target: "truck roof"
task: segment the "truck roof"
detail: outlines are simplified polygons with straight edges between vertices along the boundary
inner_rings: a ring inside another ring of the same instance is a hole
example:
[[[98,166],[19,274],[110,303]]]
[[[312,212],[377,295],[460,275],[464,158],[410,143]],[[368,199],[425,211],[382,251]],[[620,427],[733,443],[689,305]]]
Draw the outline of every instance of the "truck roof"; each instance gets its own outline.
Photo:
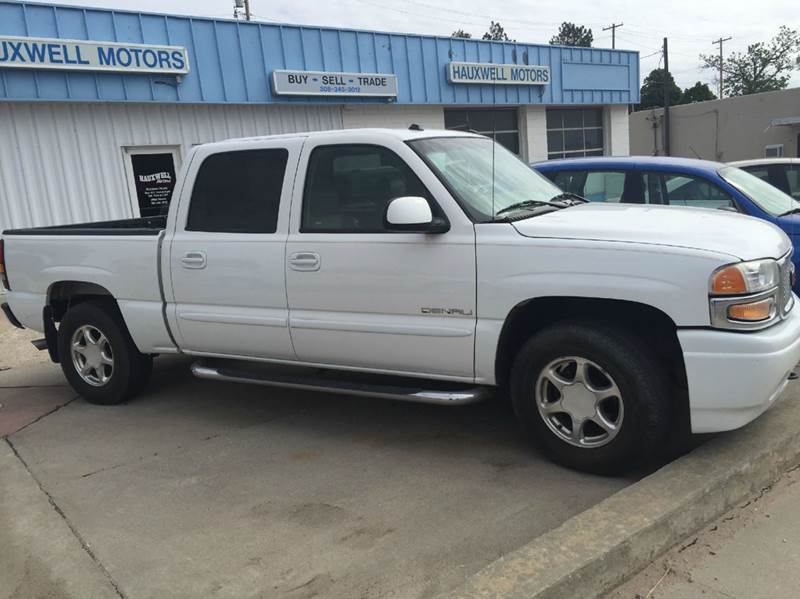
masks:
[[[233,138],[217,142],[212,142],[202,145],[210,145],[223,147],[227,144],[246,142],[255,142],[282,139],[291,139],[300,137],[317,139],[329,137],[335,137],[340,138],[342,134],[350,134],[355,138],[359,137],[378,136],[392,137],[404,141],[415,139],[438,137],[481,137],[477,134],[468,132],[452,130],[431,129],[425,130],[390,128],[352,128],[323,131],[303,132],[273,135]]]

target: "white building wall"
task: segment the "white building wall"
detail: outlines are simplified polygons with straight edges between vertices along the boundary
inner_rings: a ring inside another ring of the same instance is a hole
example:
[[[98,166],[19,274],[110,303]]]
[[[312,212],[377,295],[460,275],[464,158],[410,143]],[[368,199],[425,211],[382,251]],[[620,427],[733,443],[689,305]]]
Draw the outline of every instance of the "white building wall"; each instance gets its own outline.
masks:
[[[520,151],[522,158],[529,162],[535,162],[547,160],[547,141],[546,110],[546,106],[521,106],[519,113],[520,141]]]
[[[408,105],[357,105],[351,104],[342,106],[342,115],[345,128],[364,128],[375,127],[398,128],[407,128],[412,124],[416,124],[425,129],[444,129],[444,111],[442,106]]]
[[[629,130],[628,105],[609,105],[604,108],[605,153],[607,156],[628,156],[630,153],[630,139]]]
[[[236,137],[343,128],[341,106],[193,105],[84,103],[0,103],[0,229],[129,218],[134,215],[124,169],[123,148],[129,146],[162,145],[179,146],[181,157],[185,157],[192,145]]]

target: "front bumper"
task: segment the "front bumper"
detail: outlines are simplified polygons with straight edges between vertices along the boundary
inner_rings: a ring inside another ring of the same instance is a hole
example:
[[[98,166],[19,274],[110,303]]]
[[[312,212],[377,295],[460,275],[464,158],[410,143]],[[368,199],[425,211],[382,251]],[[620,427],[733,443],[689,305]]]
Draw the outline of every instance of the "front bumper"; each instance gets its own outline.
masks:
[[[800,305],[796,304],[783,321],[770,328],[756,332],[736,332],[701,329],[678,330],[678,337],[683,351],[688,384],[691,428],[693,433],[719,432],[738,428],[755,419],[773,404],[787,384],[789,375],[800,360]]]

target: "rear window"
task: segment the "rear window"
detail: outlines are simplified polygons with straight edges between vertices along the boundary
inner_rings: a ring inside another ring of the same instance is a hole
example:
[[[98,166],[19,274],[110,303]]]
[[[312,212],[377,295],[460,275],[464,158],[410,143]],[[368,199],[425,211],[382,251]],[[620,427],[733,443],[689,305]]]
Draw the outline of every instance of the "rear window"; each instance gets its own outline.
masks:
[[[751,174],[739,168],[728,166],[719,170],[719,175],[729,183],[736,188],[764,210],[774,215],[779,215],[800,208],[800,203],[774,186]]]
[[[222,152],[208,156],[198,170],[191,198],[186,230],[193,231],[239,233],[276,233],[281,194],[288,156],[286,148]]]

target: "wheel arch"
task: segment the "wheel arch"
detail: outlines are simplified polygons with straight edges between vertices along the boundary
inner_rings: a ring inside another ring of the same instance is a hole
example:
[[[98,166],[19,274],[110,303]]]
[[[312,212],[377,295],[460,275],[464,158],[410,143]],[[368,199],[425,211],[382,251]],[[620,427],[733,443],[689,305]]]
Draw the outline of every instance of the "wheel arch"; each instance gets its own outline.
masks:
[[[625,300],[562,296],[552,296],[527,299],[517,304],[508,314],[501,329],[495,359],[495,375],[498,385],[507,386],[511,369],[516,353],[531,336],[549,326],[561,322],[571,320],[594,321],[619,327],[638,336],[648,339],[648,347],[652,348],[660,362],[666,365],[674,394],[678,399],[676,406],[678,419],[688,426],[689,410],[686,371],[676,325],[672,318],[660,309],[638,302]]]

